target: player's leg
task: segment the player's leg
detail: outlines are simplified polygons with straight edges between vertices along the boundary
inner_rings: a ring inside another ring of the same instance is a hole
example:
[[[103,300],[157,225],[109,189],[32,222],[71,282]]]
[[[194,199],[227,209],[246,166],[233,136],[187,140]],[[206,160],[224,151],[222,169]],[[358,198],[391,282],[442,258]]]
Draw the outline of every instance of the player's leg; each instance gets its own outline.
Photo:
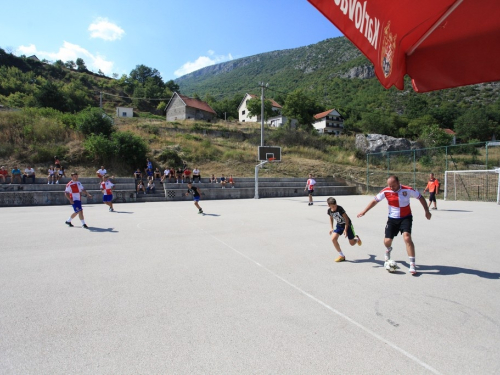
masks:
[[[415,247],[412,238],[411,234],[412,228],[412,218],[411,216],[402,220],[401,225],[401,230],[406,246],[407,253],[409,258],[410,267],[409,268],[409,273],[416,276],[415,255]]]
[[[348,227],[347,235],[349,242],[350,245],[353,246],[357,244],[358,244],[360,247],[362,243],[361,240],[358,235],[355,234],[354,228],[352,224]]]

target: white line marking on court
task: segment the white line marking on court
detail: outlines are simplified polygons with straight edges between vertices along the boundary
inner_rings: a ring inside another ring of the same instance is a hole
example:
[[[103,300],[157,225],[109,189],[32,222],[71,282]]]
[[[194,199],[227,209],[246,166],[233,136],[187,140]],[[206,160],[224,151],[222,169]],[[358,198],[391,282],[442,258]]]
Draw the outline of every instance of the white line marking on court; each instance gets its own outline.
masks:
[[[341,312],[315,297],[309,293],[275,273],[273,271],[262,265],[245,254],[237,250],[220,239],[203,229],[200,229],[216,240],[235,252],[263,269],[272,275],[317,303],[361,329],[370,335],[388,345],[405,356],[436,375],[441,375],[441,373],[432,367],[413,355],[364,326]]]

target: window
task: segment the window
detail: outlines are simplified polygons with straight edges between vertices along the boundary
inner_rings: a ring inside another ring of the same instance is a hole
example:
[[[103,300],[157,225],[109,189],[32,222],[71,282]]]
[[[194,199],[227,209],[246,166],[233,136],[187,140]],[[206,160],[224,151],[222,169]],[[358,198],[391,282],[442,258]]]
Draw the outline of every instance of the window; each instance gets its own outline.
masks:
[[[127,112],[122,112],[122,116],[125,117],[127,117]]]
[[[245,112],[247,111],[243,110],[242,113],[242,115],[245,115]]]

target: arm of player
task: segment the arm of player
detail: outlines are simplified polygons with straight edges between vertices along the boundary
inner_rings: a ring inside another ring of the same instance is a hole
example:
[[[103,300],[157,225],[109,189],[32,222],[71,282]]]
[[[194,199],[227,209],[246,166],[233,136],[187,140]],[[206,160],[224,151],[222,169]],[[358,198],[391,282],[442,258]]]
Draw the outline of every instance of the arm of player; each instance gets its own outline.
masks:
[[[420,196],[419,200],[423,207],[425,211],[425,217],[429,220],[430,220],[432,215],[429,210],[429,208],[425,199],[423,196]]]
[[[92,198],[92,195],[84,189],[83,188],[82,193],[86,193],[84,195],[87,197]]]
[[[70,203],[71,204],[73,204],[74,203],[72,199],[71,198],[69,193],[65,192],[65,195],[66,197]]]
[[[376,205],[377,205],[378,202],[374,199],[368,205],[362,212],[358,213],[357,217],[359,218],[363,216]]]
[[[331,230],[329,232],[330,235],[332,235],[334,229],[333,228],[333,218],[334,217],[330,216],[330,224]]]

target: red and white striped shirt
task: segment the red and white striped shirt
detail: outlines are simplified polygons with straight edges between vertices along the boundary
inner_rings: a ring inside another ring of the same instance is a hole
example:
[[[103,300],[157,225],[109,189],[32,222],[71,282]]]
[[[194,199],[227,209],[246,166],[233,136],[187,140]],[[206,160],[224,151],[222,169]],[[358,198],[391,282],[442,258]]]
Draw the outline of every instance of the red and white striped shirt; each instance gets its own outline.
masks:
[[[421,195],[418,191],[409,186],[401,185],[398,191],[394,192],[391,188],[387,187],[382,190],[375,196],[375,200],[379,202],[385,198],[387,199],[388,203],[389,217],[399,219],[411,215],[410,201],[410,197],[419,199]]]
[[[114,184],[108,180],[106,181],[101,182],[100,187],[100,188],[103,192],[103,195],[112,195],[112,189],[114,186]]]
[[[66,187],[65,192],[70,194],[70,198],[74,201],[81,201],[81,195],[80,193],[84,190],[85,190],[82,184],[78,181],[71,181],[67,183]]]

